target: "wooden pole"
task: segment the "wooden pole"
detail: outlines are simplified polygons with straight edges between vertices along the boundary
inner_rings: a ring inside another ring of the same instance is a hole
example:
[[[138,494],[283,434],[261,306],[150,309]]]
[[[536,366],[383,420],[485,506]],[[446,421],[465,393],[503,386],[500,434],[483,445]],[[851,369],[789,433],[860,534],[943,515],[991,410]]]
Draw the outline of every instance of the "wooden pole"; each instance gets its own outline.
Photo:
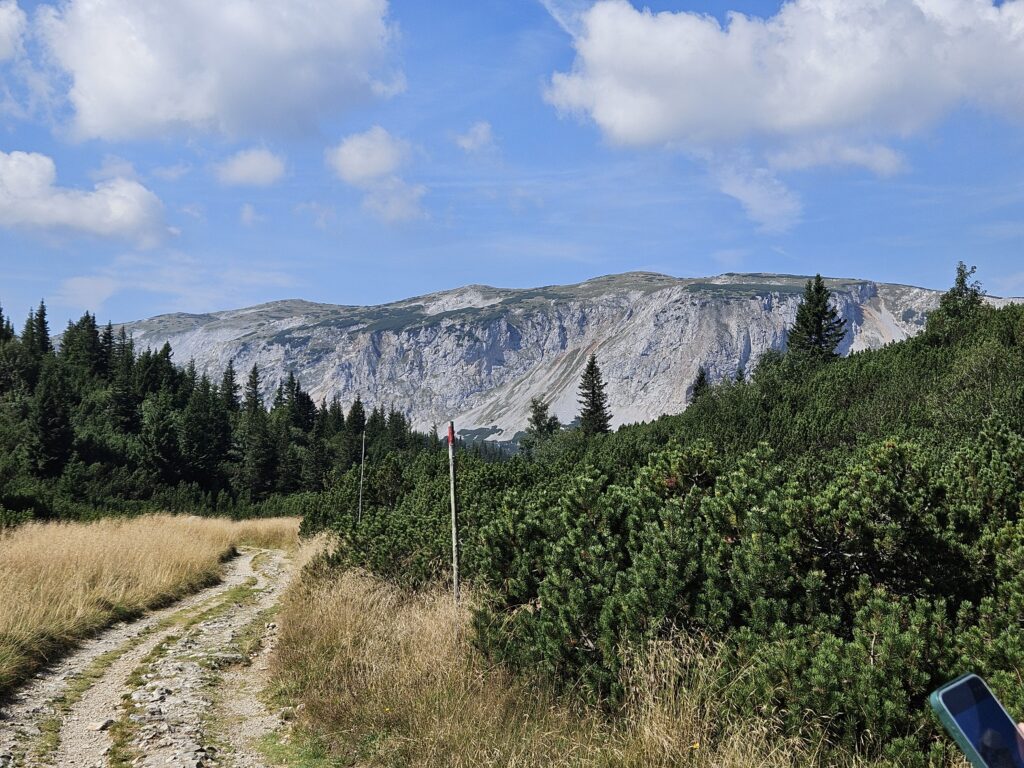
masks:
[[[450,494],[451,516],[453,593],[456,604],[460,598],[458,534],[457,523],[455,466],[455,441],[454,422],[450,421],[448,429],[448,445],[450,472]]]
[[[359,497],[357,519],[357,526],[361,521],[361,517],[363,502],[363,485],[364,477],[365,455],[365,429],[362,434],[361,460],[360,471]]]

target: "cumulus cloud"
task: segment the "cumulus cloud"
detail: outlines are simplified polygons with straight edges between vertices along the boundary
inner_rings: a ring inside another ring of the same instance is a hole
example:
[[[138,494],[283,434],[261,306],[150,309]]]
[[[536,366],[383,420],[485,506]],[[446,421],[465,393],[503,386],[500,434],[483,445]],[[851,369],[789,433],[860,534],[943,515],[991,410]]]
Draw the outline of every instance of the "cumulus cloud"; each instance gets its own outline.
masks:
[[[468,153],[477,153],[494,147],[494,138],[491,123],[484,121],[480,121],[472,125],[464,134],[460,134],[455,137],[456,144],[464,151]]]
[[[987,0],[792,0],[766,20],[731,12],[724,27],[713,17],[690,12],[653,12],[637,9],[624,0],[602,0],[582,15],[582,32],[575,38],[577,57],[571,72],[554,74],[546,97],[558,107],[590,116],[613,141],[628,145],[679,143],[706,146],[755,137],[817,137],[859,132],[905,135],[922,128],[964,102],[1024,116],[1024,2],[1005,2],[998,6]]]
[[[405,160],[408,154],[408,145],[403,141],[394,137],[386,130],[378,125],[365,132],[351,135],[326,152],[327,163],[341,179],[354,186],[365,186],[395,173]]]
[[[790,190],[768,170],[763,168],[748,169],[735,166],[727,166],[717,170],[714,175],[720,190],[740,203],[751,220],[757,223],[762,231],[769,233],[781,233],[791,228],[799,221],[802,211],[802,206],[798,196]]]
[[[121,177],[100,179],[92,191],[61,187],[56,185],[56,167],[50,156],[15,151],[10,153],[0,152],[0,226],[54,232],[72,232],[127,240],[146,247],[155,244],[167,231],[163,224],[163,206],[155,194],[135,180]]]
[[[782,185],[773,173],[822,166],[856,166],[885,177],[906,170],[907,160],[889,145],[925,129],[963,105],[1016,117],[1024,116],[1024,1],[972,0],[789,0],[767,19],[731,12],[723,25],[713,16],[688,11],[655,13],[622,0],[601,0],[582,9],[573,0],[540,0],[573,36],[576,55],[571,71],[554,73],[544,97],[561,111],[592,119],[610,142],[629,147],[671,147],[704,158],[722,158],[737,150],[757,154],[756,171],[718,173],[711,162],[712,174],[757,219],[794,220],[800,201],[789,190],[775,201],[767,194]]]
[[[191,0],[169,3],[128,0],[70,0],[39,10],[39,35],[55,67],[54,82],[71,84],[66,94],[74,113],[72,127],[78,138],[129,139],[186,131],[218,132],[230,135],[281,133],[309,130],[325,115],[337,113],[366,99],[389,95],[403,88],[401,73],[387,72],[387,59],[394,31],[387,18],[388,0],[298,0],[286,3],[264,0],[214,2]]]
[[[215,171],[218,179],[222,184],[236,186],[270,186],[279,180],[285,173],[285,163],[283,159],[266,149],[258,148],[240,151],[222,163],[216,166]]]
[[[409,184],[396,174],[408,157],[409,147],[406,142],[393,136],[381,126],[375,126],[365,132],[351,135],[325,152],[326,163],[341,180],[366,192],[362,207],[378,218],[392,224],[426,217],[420,202],[428,190],[425,186]]]
[[[27,25],[26,15],[20,8],[15,0],[0,0],[0,61],[12,59],[22,51],[22,41]]]

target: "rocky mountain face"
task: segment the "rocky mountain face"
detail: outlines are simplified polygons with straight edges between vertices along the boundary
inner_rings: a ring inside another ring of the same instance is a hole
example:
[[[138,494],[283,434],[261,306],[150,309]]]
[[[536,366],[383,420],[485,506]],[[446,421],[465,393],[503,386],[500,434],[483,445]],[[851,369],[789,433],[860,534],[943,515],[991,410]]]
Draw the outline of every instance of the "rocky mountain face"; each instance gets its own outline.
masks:
[[[218,376],[231,358],[242,376],[256,363],[260,368],[268,396],[291,370],[316,400],[338,396],[346,406],[359,394],[368,405],[393,406],[409,415],[421,430],[454,419],[461,434],[506,441],[525,428],[531,396],[544,397],[562,422],[570,422],[577,413],[576,390],[587,356],[596,353],[605,378],[615,426],[684,410],[699,366],[705,365],[714,381],[734,376],[739,365],[750,371],[767,350],[783,348],[807,278],[767,274],[729,274],[699,280],[650,273],[630,273],[593,279],[576,285],[510,290],[475,285],[373,307],[339,306],[292,300],[209,314],[176,314],[125,324],[140,349],[171,343],[178,363],[194,359],[199,370]],[[873,348],[917,334],[941,295],[933,290],[859,280],[829,279],[839,310],[849,323],[843,353]]]

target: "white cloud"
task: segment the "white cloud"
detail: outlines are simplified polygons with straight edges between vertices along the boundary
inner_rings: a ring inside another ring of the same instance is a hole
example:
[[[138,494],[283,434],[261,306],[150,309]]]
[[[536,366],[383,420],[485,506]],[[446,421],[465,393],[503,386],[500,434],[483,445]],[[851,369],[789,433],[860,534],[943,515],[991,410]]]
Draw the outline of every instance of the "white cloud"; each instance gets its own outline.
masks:
[[[285,173],[285,163],[282,158],[265,149],[257,148],[240,151],[224,162],[216,166],[215,171],[218,179],[222,184],[237,186],[270,186],[279,180]]]
[[[193,202],[180,207],[181,212],[199,221],[205,221],[205,210],[201,204]]]
[[[166,181],[176,181],[182,178],[190,172],[191,166],[186,163],[178,163],[173,165],[157,167],[152,170],[152,174],[159,179]]]
[[[124,179],[137,180],[137,173],[132,163],[125,159],[115,155],[106,155],[100,167],[96,169],[89,174],[94,181],[101,181],[120,178]]]
[[[781,170],[797,170],[820,166],[830,166],[847,165],[863,167],[880,176],[891,176],[905,171],[909,168],[906,160],[901,154],[881,144],[849,145],[840,142],[823,140],[808,140],[787,148],[769,152],[768,161],[774,167]]]
[[[773,16],[763,20],[732,12],[724,28],[714,17],[690,12],[660,13],[638,10],[624,0],[602,0],[583,14],[581,34],[574,40],[577,56],[571,73],[555,73],[546,97],[559,108],[590,116],[613,142],[634,146],[672,144],[706,147],[758,137],[789,138],[875,134],[903,136],[925,127],[963,102],[1024,116],[1024,3],[979,0],[791,0]]]
[[[409,148],[406,142],[393,136],[379,125],[365,132],[351,135],[325,152],[325,161],[342,181],[365,191],[363,208],[378,218],[391,224],[425,218],[426,214],[420,203],[427,191],[426,186],[409,184],[398,176],[397,172],[408,157]]]
[[[172,250],[151,255],[128,254],[115,259],[111,264],[98,268],[91,273],[63,280],[55,298],[55,305],[98,311],[107,300],[120,293],[143,293],[166,297],[165,302],[152,304],[153,315],[165,311],[183,311],[204,312],[266,300],[265,289],[279,289],[295,285],[295,279],[276,266],[203,259]]]
[[[91,191],[56,186],[56,167],[52,159],[44,154],[17,152],[0,153],[0,226],[56,232],[66,231],[128,240],[146,247],[154,245],[167,231],[163,224],[163,205],[154,193],[136,181],[119,177],[99,181]]]
[[[404,141],[397,139],[381,126],[375,126],[367,131],[347,137],[336,146],[328,149],[326,153],[326,160],[328,164],[343,181],[355,186],[365,186],[395,173],[408,155],[408,146]]]
[[[789,0],[767,19],[730,12],[724,25],[711,15],[685,11],[655,13],[622,0],[601,0],[581,9],[574,0],[540,0],[573,36],[576,57],[570,71],[554,73],[544,97],[561,111],[591,119],[611,143],[632,147],[668,147],[707,160],[719,186],[740,201],[757,222],[797,220],[800,202],[772,173],[822,166],[855,166],[885,177],[907,170],[907,159],[889,145],[920,132],[963,105],[1019,118],[1024,116],[1024,4],[1016,0],[995,4],[990,0]],[[715,168],[738,150],[752,157],[758,171],[716,173]]]
[[[27,25],[26,15],[20,8],[15,0],[0,0],[0,61],[8,60],[17,56],[22,50],[22,41]]]
[[[262,217],[257,212],[254,206],[250,203],[246,203],[241,206],[239,217],[242,224],[249,227],[262,220]]]
[[[56,84],[70,83],[66,94],[74,113],[72,127],[77,138],[130,139],[185,131],[218,132],[233,136],[311,130],[324,116],[338,113],[365,100],[392,94],[403,87],[402,74],[387,71],[387,59],[394,30],[388,21],[388,0],[298,0],[286,3],[264,0],[141,2],[137,0],[67,0],[55,6],[43,6],[38,17],[39,35],[56,69],[52,78]]]
[[[465,133],[457,135],[455,139],[456,144],[463,150],[468,153],[475,153],[490,149],[494,147],[494,138],[491,124],[485,121],[475,122]]]
[[[421,205],[421,201],[427,191],[426,186],[409,184],[398,178],[391,178],[384,182],[371,188],[364,199],[364,208],[382,220],[392,224],[426,218],[426,214]]]
[[[569,34],[575,36],[582,31],[582,19],[587,9],[594,4],[592,0],[539,0],[555,21]]]
[[[802,206],[798,196],[790,190],[768,170],[763,168],[748,169],[735,166],[727,166],[718,170],[715,175],[720,191],[740,202],[750,219],[757,223],[763,231],[770,233],[781,233],[791,228],[799,221],[802,211]]]

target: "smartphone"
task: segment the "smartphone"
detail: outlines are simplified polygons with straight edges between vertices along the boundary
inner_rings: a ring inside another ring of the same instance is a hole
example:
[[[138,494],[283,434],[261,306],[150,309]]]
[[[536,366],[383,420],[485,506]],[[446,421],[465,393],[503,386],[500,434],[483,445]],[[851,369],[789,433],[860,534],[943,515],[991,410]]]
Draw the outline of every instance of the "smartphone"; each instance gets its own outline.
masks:
[[[1024,768],[1024,738],[1020,734],[1014,721],[983,680],[975,674],[968,673],[944,685],[931,694],[930,703],[941,722],[960,747],[974,768]]]

